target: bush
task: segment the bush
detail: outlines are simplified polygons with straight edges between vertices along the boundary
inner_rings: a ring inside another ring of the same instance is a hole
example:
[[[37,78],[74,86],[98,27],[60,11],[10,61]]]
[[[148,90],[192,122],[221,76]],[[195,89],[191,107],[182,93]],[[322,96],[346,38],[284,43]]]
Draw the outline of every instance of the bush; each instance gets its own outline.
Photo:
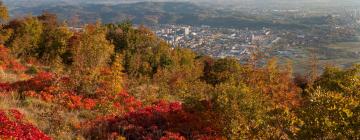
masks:
[[[24,121],[24,116],[17,110],[10,110],[6,111],[4,110],[0,110],[0,139],[19,139],[40,140],[50,140],[51,138],[46,135],[34,126],[31,124]]]

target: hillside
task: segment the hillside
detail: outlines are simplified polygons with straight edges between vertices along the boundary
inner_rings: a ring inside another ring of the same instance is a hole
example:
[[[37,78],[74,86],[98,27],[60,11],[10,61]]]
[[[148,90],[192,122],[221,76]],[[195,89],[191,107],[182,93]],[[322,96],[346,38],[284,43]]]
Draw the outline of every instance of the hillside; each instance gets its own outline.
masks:
[[[219,59],[197,54],[188,49],[173,47],[157,37],[152,31],[142,26],[135,28],[128,22],[114,24],[88,23],[77,30],[59,21],[55,14],[45,13],[38,16],[29,16],[22,18],[15,18],[1,25],[0,39],[0,139],[49,140],[53,139],[70,140],[77,139],[142,140],[186,140],[266,139],[360,139],[360,65],[355,65],[345,69],[327,66],[320,76],[315,69],[307,70],[308,75],[293,75],[292,63],[280,64],[276,58],[266,59],[256,56],[241,65],[236,59],[230,58]],[[7,8],[0,4],[0,20],[7,20]],[[267,63],[260,66],[263,61]]]

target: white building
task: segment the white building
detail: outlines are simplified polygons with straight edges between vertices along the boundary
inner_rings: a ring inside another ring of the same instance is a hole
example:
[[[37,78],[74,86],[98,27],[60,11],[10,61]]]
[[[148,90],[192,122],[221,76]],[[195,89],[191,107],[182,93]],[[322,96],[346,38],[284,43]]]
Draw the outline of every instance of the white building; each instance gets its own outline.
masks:
[[[184,27],[184,35],[186,36],[190,34],[190,27]]]

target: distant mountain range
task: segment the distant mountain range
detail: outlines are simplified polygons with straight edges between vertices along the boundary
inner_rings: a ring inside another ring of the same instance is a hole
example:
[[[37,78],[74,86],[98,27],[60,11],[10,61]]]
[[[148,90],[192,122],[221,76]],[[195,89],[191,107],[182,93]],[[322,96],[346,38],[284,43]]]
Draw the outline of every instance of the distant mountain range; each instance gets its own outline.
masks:
[[[190,2],[204,5],[204,4],[220,6],[233,7],[240,7],[251,6],[251,8],[266,8],[275,7],[279,8],[280,7],[284,8],[305,7],[321,8],[330,7],[353,7],[360,6],[360,0],[2,0],[7,4],[11,6],[18,6],[20,5],[25,6],[29,6],[49,4],[59,3],[74,4],[115,4],[126,3],[149,2]]]
[[[265,17],[243,14],[240,12],[229,10],[220,10],[215,8],[211,8],[188,2],[143,2],[131,3],[109,4],[93,4],[92,1],[86,0],[89,4],[81,3],[83,4],[74,4],[69,0],[60,0],[64,2],[59,2],[59,0],[14,0],[18,2],[32,1],[31,3],[46,1],[46,2],[32,6],[28,4],[15,6],[10,6],[12,16],[22,16],[30,13],[33,15],[39,15],[45,11],[57,14],[61,20],[69,20],[73,17],[78,17],[82,23],[94,22],[100,20],[105,23],[114,23],[129,20],[137,24],[176,24],[199,25],[208,25],[216,27],[246,28],[244,27],[255,28],[269,27],[280,28],[306,28],[307,25],[299,23],[274,23],[270,17]],[[111,2],[114,0],[110,0],[107,2]],[[74,1],[78,3],[81,1]],[[11,4],[15,5],[17,4],[13,3]]]

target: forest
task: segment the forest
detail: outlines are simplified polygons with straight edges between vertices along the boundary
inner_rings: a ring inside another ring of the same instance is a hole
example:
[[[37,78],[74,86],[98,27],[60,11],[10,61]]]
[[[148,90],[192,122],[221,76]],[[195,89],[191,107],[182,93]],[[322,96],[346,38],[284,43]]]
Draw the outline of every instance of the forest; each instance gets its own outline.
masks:
[[[129,22],[114,24],[103,24],[99,22],[92,24],[85,24],[79,29],[70,28],[67,22],[60,22],[55,14],[45,12],[39,16],[29,16],[9,19],[7,7],[1,4],[0,11],[0,139],[39,140],[63,139],[136,140],[140,139],[151,140],[177,140],[194,139],[207,140],[240,139],[360,139],[360,64],[348,68],[326,67],[321,75],[314,69],[303,75],[294,75],[291,62],[279,64],[276,58],[266,60],[267,64],[259,66],[258,63],[263,61],[259,55],[255,55],[248,63],[240,64],[237,59],[229,58],[219,59],[197,54],[188,49],[174,48],[155,36],[153,32],[142,26],[136,28]]]

